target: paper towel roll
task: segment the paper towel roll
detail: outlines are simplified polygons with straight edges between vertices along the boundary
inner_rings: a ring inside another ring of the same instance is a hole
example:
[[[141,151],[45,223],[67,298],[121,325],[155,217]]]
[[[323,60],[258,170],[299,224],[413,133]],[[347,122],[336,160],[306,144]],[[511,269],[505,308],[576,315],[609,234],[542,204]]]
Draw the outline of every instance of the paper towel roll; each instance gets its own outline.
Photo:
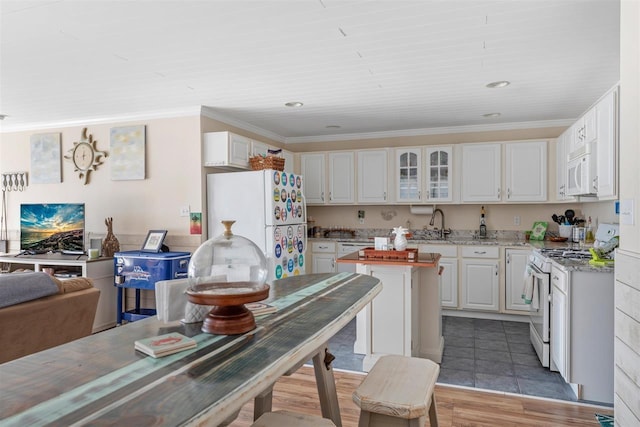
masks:
[[[434,209],[434,205],[410,205],[410,213],[412,214],[425,215],[429,215],[433,214]]]

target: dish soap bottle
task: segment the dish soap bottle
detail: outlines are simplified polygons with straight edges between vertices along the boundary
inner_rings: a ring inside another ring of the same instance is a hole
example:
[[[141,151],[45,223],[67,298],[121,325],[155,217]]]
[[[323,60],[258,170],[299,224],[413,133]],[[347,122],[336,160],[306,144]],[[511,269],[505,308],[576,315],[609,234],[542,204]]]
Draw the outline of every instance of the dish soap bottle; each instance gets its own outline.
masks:
[[[482,238],[486,238],[486,231],[485,214],[485,210],[483,205],[481,208],[481,214],[479,230],[479,237]]]
[[[595,239],[592,226],[591,218],[589,215],[585,233],[585,243],[593,243]]]

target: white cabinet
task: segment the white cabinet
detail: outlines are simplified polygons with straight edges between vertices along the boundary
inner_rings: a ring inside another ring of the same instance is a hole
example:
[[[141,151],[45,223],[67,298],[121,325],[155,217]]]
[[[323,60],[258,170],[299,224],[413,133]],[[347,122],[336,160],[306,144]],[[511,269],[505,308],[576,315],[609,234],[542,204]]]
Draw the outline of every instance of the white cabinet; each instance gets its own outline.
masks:
[[[508,310],[513,310],[529,312],[530,306],[525,303],[522,297],[523,281],[528,259],[531,251],[527,249],[505,249],[505,308]]]
[[[397,202],[420,202],[422,199],[422,183],[421,179],[422,173],[422,163],[421,148],[409,148],[405,149],[395,149],[395,181],[396,185],[395,192]]]
[[[506,189],[506,201],[511,202],[522,202],[543,201],[547,200],[547,141],[533,141],[529,142],[509,143],[505,144],[505,151],[506,173],[505,179]]]
[[[330,152],[328,157],[329,161],[329,203],[341,204],[344,203],[354,203],[355,174],[354,167],[354,153],[349,151]]]
[[[249,169],[249,160],[252,142],[249,138],[229,132],[209,132],[203,134],[203,165],[209,167],[230,167],[242,169]]]
[[[485,202],[498,202],[502,200],[509,202],[531,202],[547,200],[547,145],[546,141],[480,144],[462,144],[462,201],[476,203]],[[503,199],[502,172],[502,148],[504,144],[505,173],[504,180],[505,197]]]
[[[462,276],[462,300],[461,304],[462,308],[467,309],[487,311],[499,311],[499,247],[475,246],[466,246],[462,248],[461,272]]]
[[[311,154],[303,154],[300,156],[301,162],[301,175],[303,175],[304,193],[307,204],[325,204],[325,153],[313,153]]]
[[[312,273],[332,273],[337,271],[336,264],[336,246],[335,242],[325,241],[327,242],[313,242],[311,246],[312,266]]]
[[[568,280],[567,273],[557,268],[552,267],[551,276],[552,295],[551,304],[551,316],[550,321],[552,326],[550,330],[550,345],[551,369],[556,370],[561,374],[563,378],[567,379],[567,343],[568,317],[568,300],[567,296],[568,286]]]
[[[463,144],[462,149],[462,202],[496,202],[501,200],[501,144]]]
[[[358,203],[387,203],[388,186],[387,171],[388,159],[387,150],[364,150],[357,152],[357,189],[358,187],[357,196]]]
[[[567,186],[568,156],[569,152],[571,135],[569,130],[560,135],[556,141],[556,183],[555,188],[557,201],[572,201],[576,198],[567,194]]]
[[[301,155],[301,173],[304,178],[305,196],[307,204],[349,204],[355,202],[355,187],[354,152],[348,151],[338,151],[327,154],[323,153],[306,153]],[[328,180],[328,191],[325,190],[326,180]]]
[[[597,141],[596,145],[597,165],[597,194],[598,198],[617,198],[617,165],[618,137],[617,114],[617,91],[615,90],[608,93],[604,98],[600,100],[596,106],[597,118]]]
[[[586,144],[590,143],[596,140],[597,136],[597,114],[595,106],[585,113],[581,118],[577,120],[575,124],[571,126],[571,145],[570,152],[575,151],[579,149],[584,148]]]
[[[282,150],[281,155],[285,160],[284,172],[285,171],[289,173],[295,173],[294,164],[294,154],[291,152],[286,150]]]
[[[458,271],[457,246],[453,245],[427,244],[417,246],[420,253],[440,253],[441,257],[439,263],[443,270],[440,276],[440,285],[441,307],[454,308],[458,308]]]
[[[449,202],[453,200],[453,188],[452,184],[453,174],[453,147],[449,146],[435,146],[433,147],[429,146],[425,148],[426,156],[426,191],[428,202]]]
[[[418,287],[418,281],[414,276],[418,273],[417,269],[405,269],[401,275],[395,267],[371,266],[371,275],[380,279],[384,285],[382,291],[373,299],[371,307],[371,347],[373,355],[389,354],[412,355],[412,342],[418,343],[418,339],[412,335],[420,330],[416,327],[412,328],[412,313],[418,314],[416,305],[419,300],[417,295]]]

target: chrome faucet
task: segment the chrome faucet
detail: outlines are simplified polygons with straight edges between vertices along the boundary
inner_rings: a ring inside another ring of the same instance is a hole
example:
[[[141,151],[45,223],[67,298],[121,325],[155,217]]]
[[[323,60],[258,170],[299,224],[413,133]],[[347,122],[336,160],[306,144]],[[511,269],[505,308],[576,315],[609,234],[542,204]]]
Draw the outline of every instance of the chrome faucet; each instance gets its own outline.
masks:
[[[449,230],[445,229],[445,218],[444,214],[442,210],[438,208],[436,208],[433,212],[430,220],[429,225],[432,226],[434,225],[436,213],[440,212],[441,218],[441,222],[440,237],[441,239],[445,239],[447,234],[451,233],[451,232],[450,228]]]

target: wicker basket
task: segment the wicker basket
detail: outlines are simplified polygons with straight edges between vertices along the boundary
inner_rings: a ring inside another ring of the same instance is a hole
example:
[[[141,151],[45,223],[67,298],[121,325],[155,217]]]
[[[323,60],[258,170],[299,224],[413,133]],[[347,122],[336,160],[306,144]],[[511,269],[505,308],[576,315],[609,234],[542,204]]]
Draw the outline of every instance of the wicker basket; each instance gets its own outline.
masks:
[[[284,171],[285,160],[284,158],[273,156],[265,156],[267,157],[259,156],[253,156],[249,159],[252,170],[256,170],[271,169],[280,171]]]

